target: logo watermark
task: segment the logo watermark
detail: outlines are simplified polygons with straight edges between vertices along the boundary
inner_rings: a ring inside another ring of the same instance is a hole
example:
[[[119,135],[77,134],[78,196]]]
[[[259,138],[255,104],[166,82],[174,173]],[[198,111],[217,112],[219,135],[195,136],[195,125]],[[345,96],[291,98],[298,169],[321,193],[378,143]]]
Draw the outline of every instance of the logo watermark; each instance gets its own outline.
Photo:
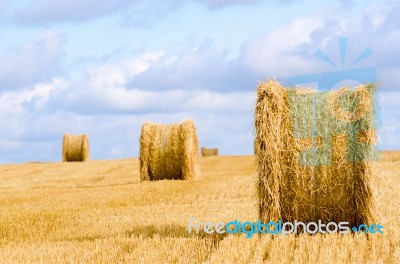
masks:
[[[320,93],[306,92],[300,92],[295,88],[288,92],[292,127],[294,137],[300,140],[307,140],[312,139],[313,144],[301,150],[299,157],[300,164],[307,166],[328,166],[332,165],[333,136],[346,134],[347,140],[347,150],[346,156],[348,161],[358,161],[377,160],[381,157],[375,141],[359,140],[364,135],[374,133],[381,125],[381,120],[379,102],[375,87],[377,80],[376,68],[372,67],[354,68],[356,64],[372,55],[372,49],[367,47],[350,63],[346,63],[348,38],[342,37],[338,39],[340,54],[341,68],[327,55],[319,48],[315,54],[317,58],[338,69],[334,71],[308,74],[289,77],[284,80],[286,86],[293,87],[306,84],[316,83]],[[339,90],[336,95],[328,92],[337,84],[349,80],[364,85],[357,89]]]
[[[198,234],[201,232],[208,234],[215,234],[213,233],[222,234],[226,233],[229,234],[245,234],[247,239],[251,238],[256,234],[285,235],[302,233],[313,234],[319,233],[324,234],[332,234],[336,233],[343,234],[347,234],[352,232],[358,234],[362,233],[371,234],[383,234],[383,226],[380,224],[372,224],[368,225],[364,224],[350,228],[347,222],[338,222],[340,223],[330,222],[325,224],[318,220],[318,222],[310,222],[306,223],[298,221],[290,222],[283,222],[282,220],[278,220],[278,222],[273,222],[263,223],[259,220],[255,222],[248,222],[250,221],[242,222],[236,220],[225,223],[226,222],[219,222],[215,223],[211,222],[205,222],[197,221],[196,217],[191,217],[188,222],[188,234],[194,233]]]
[[[353,68],[357,63],[364,60],[373,54],[371,47],[366,47],[356,58],[348,64],[346,64],[348,38],[344,37],[340,37],[338,40],[339,49],[340,51],[341,69],[339,69],[338,63],[334,63],[333,60],[320,49],[317,49],[315,57],[339,70],[329,72],[325,72],[308,74],[288,77],[284,80],[287,86],[294,86],[304,84],[313,83],[317,83],[318,90],[323,91],[329,91],[338,83],[342,81],[351,80],[361,84],[368,83],[375,83],[377,79],[376,69],[373,67]]]

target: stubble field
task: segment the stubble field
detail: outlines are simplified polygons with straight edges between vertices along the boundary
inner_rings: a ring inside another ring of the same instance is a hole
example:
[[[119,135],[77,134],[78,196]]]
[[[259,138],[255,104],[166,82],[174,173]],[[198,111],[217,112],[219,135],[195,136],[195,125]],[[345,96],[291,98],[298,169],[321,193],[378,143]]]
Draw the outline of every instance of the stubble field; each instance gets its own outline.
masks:
[[[382,160],[377,163],[377,179],[374,187],[378,195],[380,223],[384,226],[382,235],[375,234],[368,237],[364,235],[293,235],[283,236],[261,235],[246,239],[244,235],[226,235],[188,234],[188,219],[195,216],[198,221],[227,222],[237,219],[241,221],[257,221],[255,156],[219,156],[200,159],[202,174],[201,179],[186,181],[172,181],[140,182],[138,159],[107,161],[91,161],[83,163],[29,163],[14,165],[0,165],[0,259],[2,263],[265,263],[396,263],[400,257],[400,194],[400,152],[384,152]]]

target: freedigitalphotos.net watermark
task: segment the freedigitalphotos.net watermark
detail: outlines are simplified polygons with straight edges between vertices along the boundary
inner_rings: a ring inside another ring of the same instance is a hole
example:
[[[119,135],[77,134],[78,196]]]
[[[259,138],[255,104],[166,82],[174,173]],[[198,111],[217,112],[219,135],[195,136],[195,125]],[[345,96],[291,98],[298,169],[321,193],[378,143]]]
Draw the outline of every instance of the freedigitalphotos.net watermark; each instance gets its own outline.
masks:
[[[188,222],[188,234],[194,233],[198,234],[201,232],[208,234],[215,234],[213,233],[222,234],[226,233],[229,234],[245,234],[247,239],[251,238],[255,234],[261,234],[280,235],[285,236],[285,235],[302,233],[313,234],[319,233],[324,234],[332,234],[336,233],[343,234],[347,234],[352,232],[358,234],[362,233],[371,234],[383,234],[383,226],[380,224],[371,224],[369,225],[363,224],[351,228],[348,226],[349,222],[338,222],[340,223],[330,222],[325,224],[320,220],[317,222],[310,222],[306,223],[298,221],[290,222],[284,222],[281,220],[274,222],[263,223],[259,220],[255,222],[242,222],[235,220],[227,223],[223,222],[219,222],[215,223],[211,222],[205,222],[197,221],[196,217],[191,217]]]

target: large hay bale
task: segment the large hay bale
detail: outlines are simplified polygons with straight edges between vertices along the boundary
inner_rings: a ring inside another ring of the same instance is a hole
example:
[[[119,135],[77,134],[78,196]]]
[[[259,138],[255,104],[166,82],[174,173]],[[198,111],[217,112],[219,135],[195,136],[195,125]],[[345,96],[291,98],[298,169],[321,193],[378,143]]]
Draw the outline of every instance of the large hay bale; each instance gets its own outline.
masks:
[[[201,149],[201,153],[202,157],[217,156],[218,156],[219,152],[218,153],[218,148],[208,148],[202,147]]]
[[[193,178],[200,176],[200,169],[198,151],[198,142],[194,122],[186,119],[183,123],[166,125],[147,122],[142,126],[140,140],[140,170],[141,180],[181,179],[183,180]]]
[[[364,223],[368,224],[374,222],[374,202],[371,184],[372,166],[370,160],[376,157],[376,147],[372,145],[376,140],[375,125],[375,85],[360,86],[354,90],[343,88],[338,91],[322,92],[284,88],[278,82],[270,80],[259,84],[257,91],[257,99],[255,113],[255,128],[256,132],[255,147],[257,167],[257,184],[259,211],[259,218],[265,222],[281,220],[286,221],[316,222],[321,219],[322,223],[348,221],[350,227]]]
[[[63,138],[63,147],[62,160],[65,162],[69,162],[80,161],[78,162],[87,161],[89,158],[89,146],[88,135],[84,134],[80,135],[74,135],[66,133]]]

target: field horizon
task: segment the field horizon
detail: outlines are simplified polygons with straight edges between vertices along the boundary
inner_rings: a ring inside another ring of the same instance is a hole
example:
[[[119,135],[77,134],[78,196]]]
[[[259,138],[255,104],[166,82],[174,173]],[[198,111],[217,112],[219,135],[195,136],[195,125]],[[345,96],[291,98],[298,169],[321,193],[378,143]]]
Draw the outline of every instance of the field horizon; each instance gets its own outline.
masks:
[[[201,176],[198,180],[164,180],[149,182],[140,182],[138,158],[114,160],[92,160],[85,162],[31,162],[20,164],[0,164],[0,257],[4,263],[311,263],[396,263],[400,257],[400,212],[398,187],[400,183],[400,151],[385,151],[381,160],[376,163],[376,173],[374,189],[378,204],[378,219],[385,233],[366,236],[362,234],[330,235],[290,235],[284,236],[258,235],[246,240],[245,234],[238,235],[194,234],[188,234],[188,221],[191,216],[203,222],[256,221],[258,217],[255,183],[256,179],[255,156],[219,156],[200,158]]]

